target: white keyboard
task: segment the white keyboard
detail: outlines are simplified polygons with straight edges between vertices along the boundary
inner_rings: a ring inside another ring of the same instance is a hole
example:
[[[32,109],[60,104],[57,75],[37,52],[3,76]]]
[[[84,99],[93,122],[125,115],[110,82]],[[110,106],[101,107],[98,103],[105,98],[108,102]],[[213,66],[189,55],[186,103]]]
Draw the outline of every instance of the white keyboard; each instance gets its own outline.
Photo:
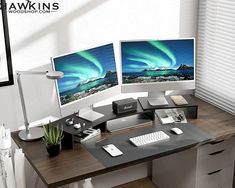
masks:
[[[147,134],[135,137],[128,139],[136,146],[141,146],[153,143],[155,143],[166,140],[170,138],[167,134],[162,131],[157,131],[155,132],[154,132]]]

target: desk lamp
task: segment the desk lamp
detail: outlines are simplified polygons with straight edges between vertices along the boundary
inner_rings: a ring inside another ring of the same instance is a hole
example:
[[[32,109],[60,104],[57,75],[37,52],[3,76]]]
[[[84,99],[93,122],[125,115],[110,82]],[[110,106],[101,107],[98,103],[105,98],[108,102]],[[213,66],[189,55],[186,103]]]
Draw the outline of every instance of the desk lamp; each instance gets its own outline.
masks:
[[[25,130],[21,130],[19,133],[19,138],[24,141],[34,141],[39,139],[44,135],[43,128],[39,127],[34,127],[29,129],[29,124],[27,116],[25,102],[23,94],[21,79],[21,75],[47,75],[45,76],[49,79],[54,79],[52,80],[58,79],[63,77],[63,72],[55,71],[50,71],[52,72],[46,71],[16,71],[17,76],[17,80],[21,103],[24,119]]]

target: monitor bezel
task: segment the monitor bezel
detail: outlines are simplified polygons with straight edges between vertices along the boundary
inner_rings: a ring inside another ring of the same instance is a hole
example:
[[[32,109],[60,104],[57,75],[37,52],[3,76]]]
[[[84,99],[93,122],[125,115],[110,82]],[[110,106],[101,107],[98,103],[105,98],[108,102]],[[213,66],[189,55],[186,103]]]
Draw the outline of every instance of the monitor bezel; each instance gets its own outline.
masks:
[[[196,65],[196,41],[195,37],[185,37],[183,38],[171,38],[151,39],[146,39],[126,40],[121,40],[119,41],[119,45],[120,57],[119,55],[120,63],[120,68],[121,74],[120,78],[121,90],[122,93],[143,92],[152,92],[159,91],[178,90],[184,90],[195,89]],[[193,80],[179,81],[157,82],[139,83],[123,83],[122,60],[122,48],[121,46],[123,42],[134,42],[153,41],[166,41],[168,40],[193,40],[194,48],[194,78]]]
[[[70,52],[64,53],[63,54],[51,57],[51,60],[52,70],[55,71],[54,60],[56,58],[61,57],[75,53],[92,49],[112,44],[113,48],[115,62],[116,70],[117,74],[118,84],[105,90],[103,90],[93,94],[80,99],[72,101],[63,105],[61,103],[59,91],[58,82],[59,81],[55,80],[56,88],[56,92],[58,100],[58,102],[60,109],[63,108],[65,108],[71,105],[76,105],[76,103],[83,103],[80,101],[88,100],[93,97],[95,96],[93,95],[99,95],[103,93],[108,91],[113,90],[116,92],[113,92],[119,94],[120,92],[117,93],[118,90],[120,90],[120,80],[118,77],[118,69],[114,46],[114,44],[113,42],[109,42],[107,43],[100,44],[98,45],[94,45],[89,47],[83,48],[76,50]],[[83,102],[84,103],[80,106],[84,106],[86,102],[85,103]],[[89,102],[91,103],[86,103],[88,104],[92,103],[93,106],[93,102]],[[99,102],[101,101],[96,101]],[[94,101],[93,99],[92,101]]]

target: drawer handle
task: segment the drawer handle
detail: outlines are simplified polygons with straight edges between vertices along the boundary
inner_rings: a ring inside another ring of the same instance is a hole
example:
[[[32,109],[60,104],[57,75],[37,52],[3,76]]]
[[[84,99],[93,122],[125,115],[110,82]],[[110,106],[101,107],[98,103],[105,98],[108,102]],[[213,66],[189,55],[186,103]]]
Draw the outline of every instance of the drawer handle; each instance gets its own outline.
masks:
[[[219,170],[217,170],[213,172],[208,173],[208,175],[210,175],[218,173],[223,170],[221,169]]]
[[[218,144],[225,141],[226,140],[219,140],[221,141],[216,141],[209,143],[212,145]]]
[[[208,154],[212,156],[215,155],[219,154],[225,151],[226,150],[222,150]]]

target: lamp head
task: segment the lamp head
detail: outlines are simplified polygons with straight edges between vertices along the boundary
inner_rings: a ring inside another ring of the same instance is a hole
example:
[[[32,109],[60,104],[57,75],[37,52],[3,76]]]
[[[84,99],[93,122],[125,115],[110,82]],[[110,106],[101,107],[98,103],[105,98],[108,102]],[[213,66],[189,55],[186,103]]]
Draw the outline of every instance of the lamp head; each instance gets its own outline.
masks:
[[[64,75],[64,73],[59,71],[50,71],[46,73],[46,77],[49,79],[59,79],[63,77]]]

